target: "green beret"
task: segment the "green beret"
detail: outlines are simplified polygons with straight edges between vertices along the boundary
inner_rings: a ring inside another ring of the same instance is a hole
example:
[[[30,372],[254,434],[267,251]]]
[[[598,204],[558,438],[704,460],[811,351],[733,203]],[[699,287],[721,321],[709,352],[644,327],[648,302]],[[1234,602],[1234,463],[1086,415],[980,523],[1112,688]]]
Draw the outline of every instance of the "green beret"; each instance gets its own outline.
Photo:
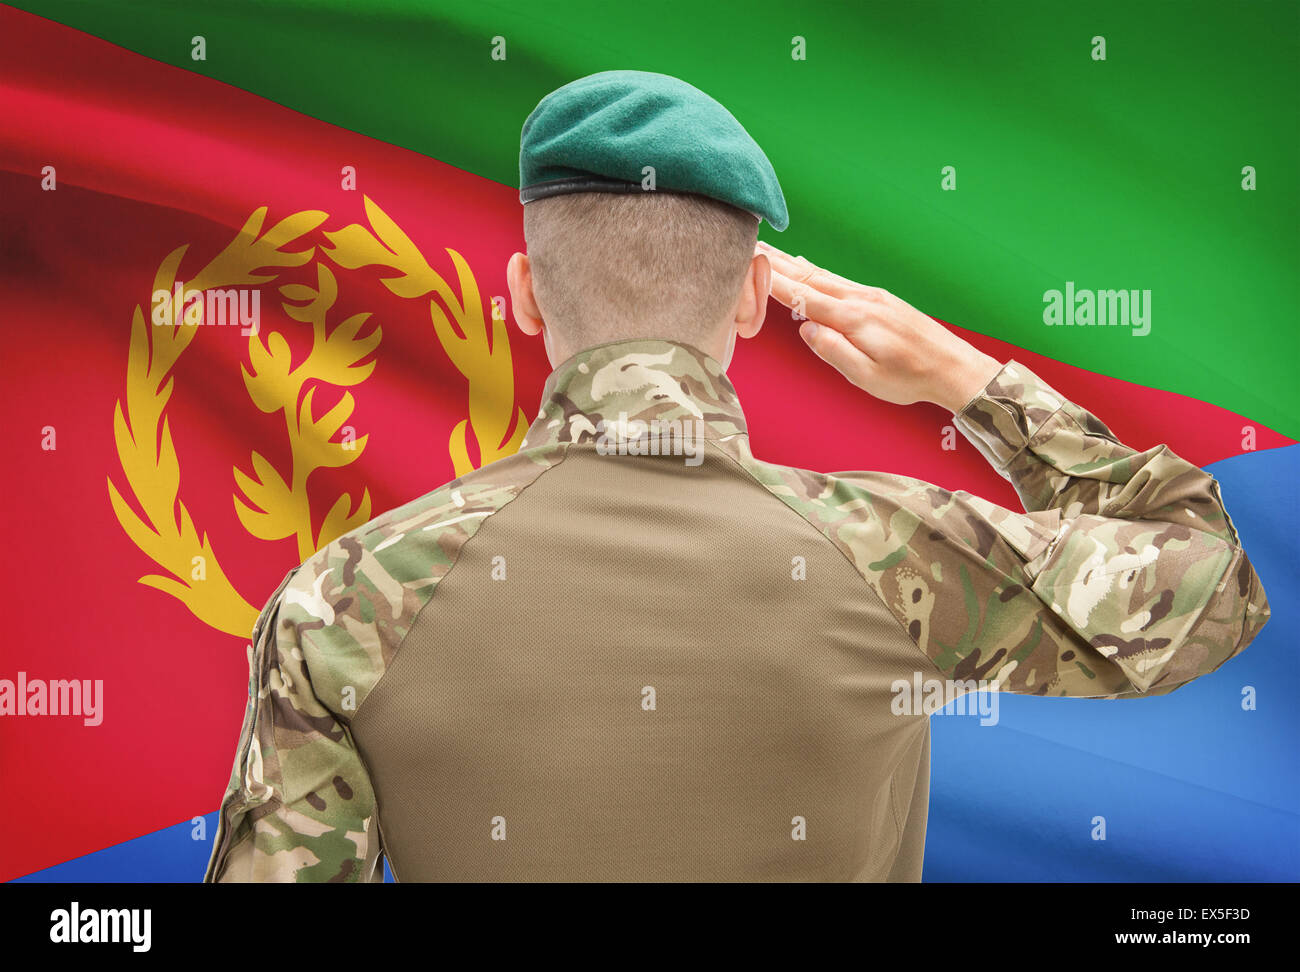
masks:
[[[523,124],[520,152],[520,203],[554,195],[575,192],[642,192],[645,165],[654,168],[654,190],[697,194],[713,198],[766,218],[777,232],[789,225],[785,199],[770,161],[740,123],[721,104],[688,83],[664,74],[626,70],[595,73],[562,86],[542,99]]]

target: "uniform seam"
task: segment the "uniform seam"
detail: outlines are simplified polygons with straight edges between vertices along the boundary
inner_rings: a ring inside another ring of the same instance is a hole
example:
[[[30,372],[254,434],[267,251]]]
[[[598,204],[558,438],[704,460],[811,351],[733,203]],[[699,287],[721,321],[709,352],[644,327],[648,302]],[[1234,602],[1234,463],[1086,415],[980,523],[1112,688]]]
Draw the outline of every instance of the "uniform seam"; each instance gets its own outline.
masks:
[[[556,468],[568,457],[570,444],[565,442],[563,450],[557,460],[539,471],[537,475],[522,486],[515,495],[485,517],[475,530],[457,550],[455,558],[444,574],[435,582],[433,591],[412,618],[406,632],[394,648],[391,659],[348,722],[349,730],[361,714],[365,705],[391,671],[406,642],[422,616],[433,602],[439,588],[461,561],[464,550],[481,532],[486,523],[495,515],[513,503],[548,472]],[[360,747],[353,744],[359,759],[362,759]],[[379,802],[376,795],[376,807]]]
[[[537,475],[522,486],[515,495],[485,517],[475,530],[457,550],[455,558],[444,574],[435,582],[433,591],[412,618],[407,630],[394,649],[390,660],[347,723],[348,734],[354,751],[365,772],[374,801],[375,826],[381,843],[381,853],[387,860],[395,882],[401,883],[390,849],[382,831],[382,816],[379,797],[374,781],[375,776],[354,736],[353,726],[363,711],[366,704],[392,670],[401,651],[419,619],[433,602],[439,588],[460,562],[465,548],[475,539],[492,516],[509,506],[548,472],[558,467],[570,453],[567,443],[557,460],[539,471]]]
[[[897,795],[896,778],[897,766],[894,772],[891,772],[889,784],[891,813],[895,824],[896,836],[897,845],[901,845],[903,827],[899,817],[897,801]]]
[[[894,621],[903,637],[915,648],[919,655],[927,660],[934,671],[943,676],[947,675],[923,649],[882,595],[866,576],[853,559],[835,540],[777,495],[737,458],[726,451],[727,456],[741,471],[750,480],[758,485],[769,497],[783,508],[809,526],[845,560],[870,593]],[[755,458],[754,462],[763,462]],[[822,476],[827,474],[817,473]]]

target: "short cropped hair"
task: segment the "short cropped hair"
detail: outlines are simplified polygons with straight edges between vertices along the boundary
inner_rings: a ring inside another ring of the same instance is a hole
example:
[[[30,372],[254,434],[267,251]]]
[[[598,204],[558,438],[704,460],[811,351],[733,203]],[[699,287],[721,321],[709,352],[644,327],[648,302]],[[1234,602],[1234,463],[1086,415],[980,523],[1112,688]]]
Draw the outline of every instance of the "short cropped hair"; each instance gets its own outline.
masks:
[[[664,338],[698,346],[721,329],[725,317],[735,305],[756,244],[759,218],[736,207],[701,195],[650,191],[633,193],[583,192],[546,197],[524,205],[524,233],[533,279],[533,290],[544,319],[565,346],[575,350],[607,342],[636,338]]]

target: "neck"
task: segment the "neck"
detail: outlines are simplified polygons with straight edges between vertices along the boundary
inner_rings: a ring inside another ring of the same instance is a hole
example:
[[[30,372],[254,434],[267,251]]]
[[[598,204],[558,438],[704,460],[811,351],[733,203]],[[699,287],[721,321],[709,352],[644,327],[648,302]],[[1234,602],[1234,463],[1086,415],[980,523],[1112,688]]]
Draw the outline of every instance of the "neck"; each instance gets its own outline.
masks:
[[[649,337],[601,344],[583,350],[561,362],[547,379],[538,416],[530,427],[521,449],[558,442],[583,442],[599,438],[603,427],[615,422],[620,429],[650,424],[676,429],[685,423],[700,436],[739,456],[747,447],[747,426],[735,391],[718,361],[699,348],[680,342]]]
[[[736,335],[734,327],[723,331],[716,329],[707,329],[699,335],[689,338],[660,333],[650,334],[625,334],[587,343],[574,343],[563,338],[563,329],[558,336],[554,328],[546,325],[543,329],[544,344],[548,359],[553,369],[572,358],[584,352],[614,344],[632,342],[664,342],[689,346],[698,349],[721,365],[724,372],[729,365],[733,354]]]

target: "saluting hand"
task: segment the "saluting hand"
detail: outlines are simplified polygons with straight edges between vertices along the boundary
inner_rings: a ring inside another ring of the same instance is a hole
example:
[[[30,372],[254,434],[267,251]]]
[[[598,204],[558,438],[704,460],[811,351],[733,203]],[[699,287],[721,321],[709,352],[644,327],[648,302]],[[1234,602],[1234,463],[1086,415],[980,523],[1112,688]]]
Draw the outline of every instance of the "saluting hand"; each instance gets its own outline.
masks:
[[[856,386],[885,401],[901,405],[928,400],[956,413],[980,392],[1001,368],[1001,364],[896,296],[880,288],[858,284],[760,241],[755,252],[767,255],[772,268],[772,295],[777,301],[809,318],[800,325],[799,334],[812,350]]]

